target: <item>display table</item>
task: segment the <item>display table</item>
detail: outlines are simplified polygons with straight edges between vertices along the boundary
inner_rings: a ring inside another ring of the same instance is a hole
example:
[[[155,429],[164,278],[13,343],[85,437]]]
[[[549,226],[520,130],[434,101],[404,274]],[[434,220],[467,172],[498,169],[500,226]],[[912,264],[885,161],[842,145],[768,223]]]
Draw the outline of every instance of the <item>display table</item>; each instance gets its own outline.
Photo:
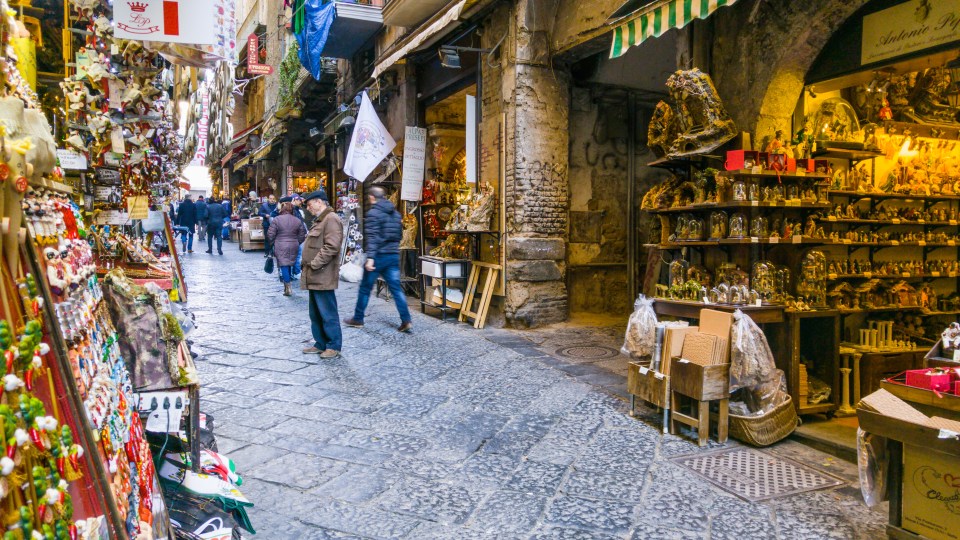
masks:
[[[265,232],[262,227],[262,218],[258,217],[242,219],[238,239],[240,252],[265,249],[265,245],[264,238]]]
[[[447,289],[451,281],[464,281],[468,278],[471,261],[464,259],[445,259],[436,257],[420,256],[421,265],[420,280],[420,297],[421,311],[425,313],[427,307],[438,309],[441,314],[441,320],[445,321],[446,313],[452,311],[458,311],[459,307],[451,306],[447,298]],[[441,288],[441,303],[437,304],[430,299],[434,294],[426,295],[426,289],[436,289],[437,285]],[[440,284],[433,286],[433,281]],[[428,280],[432,280],[429,285]]]

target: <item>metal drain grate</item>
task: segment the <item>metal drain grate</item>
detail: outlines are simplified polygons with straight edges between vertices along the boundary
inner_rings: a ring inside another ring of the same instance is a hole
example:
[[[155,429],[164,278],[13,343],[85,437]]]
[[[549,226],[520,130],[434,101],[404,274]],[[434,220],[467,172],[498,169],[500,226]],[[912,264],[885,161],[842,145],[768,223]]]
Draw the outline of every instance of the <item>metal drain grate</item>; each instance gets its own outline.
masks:
[[[593,360],[598,360],[618,357],[620,353],[615,349],[607,347],[594,345],[580,345],[576,346],[563,347],[557,350],[558,355],[570,358]]]
[[[749,501],[754,502],[838,486],[845,483],[838,479],[805,466],[788,459],[747,448],[732,448],[709,453],[678,457],[672,461],[697,473],[721,489]]]

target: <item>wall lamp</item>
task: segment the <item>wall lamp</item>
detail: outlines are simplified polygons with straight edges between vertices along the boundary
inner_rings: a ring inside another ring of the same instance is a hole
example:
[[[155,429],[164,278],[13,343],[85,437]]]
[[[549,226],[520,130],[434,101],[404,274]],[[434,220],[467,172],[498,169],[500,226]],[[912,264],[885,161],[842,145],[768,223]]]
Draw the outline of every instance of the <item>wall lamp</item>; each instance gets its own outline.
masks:
[[[484,49],[467,47],[451,46],[441,46],[438,52],[441,64],[444,68],[460,69],[461,65],[460,52],[490,53],[494,49]]]

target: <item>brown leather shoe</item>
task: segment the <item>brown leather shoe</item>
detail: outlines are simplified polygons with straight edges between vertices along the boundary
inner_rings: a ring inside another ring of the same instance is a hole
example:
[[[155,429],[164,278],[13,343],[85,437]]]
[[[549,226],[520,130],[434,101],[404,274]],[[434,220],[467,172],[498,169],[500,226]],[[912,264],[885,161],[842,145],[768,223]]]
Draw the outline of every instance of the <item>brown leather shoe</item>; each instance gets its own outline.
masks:
[[[340,351],[329,349],[327,349],[320,353],[320,357],[326,359],[331,359],[340,356]]]
[[[399,332],[407,333],[411,333],[413,326],[412,322],[403,322],[398,329]]]
[[[320,354],[324,352],[324,351],[315,347],[309,347],[302,350],[303,354]]]
[[[356,320],[352,318],[348,318],[343,320],[343,322],[346,326],[356,328],[362,328],[364,325],[364,323]]]

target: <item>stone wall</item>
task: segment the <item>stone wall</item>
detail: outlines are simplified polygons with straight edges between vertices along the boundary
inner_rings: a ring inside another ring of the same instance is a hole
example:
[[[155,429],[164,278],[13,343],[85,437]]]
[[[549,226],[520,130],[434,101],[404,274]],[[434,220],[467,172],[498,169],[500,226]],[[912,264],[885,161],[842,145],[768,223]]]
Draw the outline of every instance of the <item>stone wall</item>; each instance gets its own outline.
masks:
[[[720,95],[740,130],[751,132],[757,141],[779,129],[791,129],[790,119],[803,89],[803,79],[823,47],[838,27],[868,0],[810,0],[802,2],[787,0],[769,0],[761,2],[742,2],[719,10],[709,18],[713,24],[711,74]]]

